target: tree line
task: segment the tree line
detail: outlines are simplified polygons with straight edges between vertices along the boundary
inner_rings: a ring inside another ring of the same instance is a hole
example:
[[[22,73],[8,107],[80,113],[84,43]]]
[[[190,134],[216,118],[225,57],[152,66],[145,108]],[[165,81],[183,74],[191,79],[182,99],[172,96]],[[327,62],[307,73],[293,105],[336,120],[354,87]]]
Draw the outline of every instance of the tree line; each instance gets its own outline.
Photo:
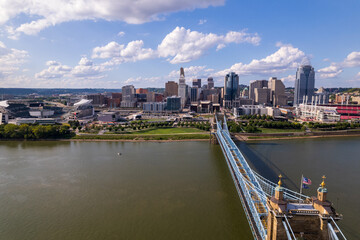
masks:
[[[71,138],[75,136],[75,133],[71,131],[69,126],[63,125],[32,125],[24,124],[20,125],[10,124],[0,125],[0,139],[52,139]]]

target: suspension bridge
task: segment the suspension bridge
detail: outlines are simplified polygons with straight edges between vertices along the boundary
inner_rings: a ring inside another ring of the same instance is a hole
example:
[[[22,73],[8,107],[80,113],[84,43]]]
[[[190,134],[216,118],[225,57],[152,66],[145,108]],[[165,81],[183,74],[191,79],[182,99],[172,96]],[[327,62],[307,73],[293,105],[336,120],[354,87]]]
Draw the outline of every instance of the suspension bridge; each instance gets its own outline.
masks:
[[[335,211],[330,202],[326,200],[327,191],[324,181],[319,189],[317,197],[310,197],[293,191],[282,186],[281,175],[278,184],[272,182],[262,176],[251,169],[243,155],[232,139],[227,126],[226,115],[221,122],[215,114],[215,121],[213,133],[223,152],[249,224],[255,240],[274,240],[287,239],[291,240],[302,239],[318,239],[335,240],[346,239],[336,222],[343,217]]]

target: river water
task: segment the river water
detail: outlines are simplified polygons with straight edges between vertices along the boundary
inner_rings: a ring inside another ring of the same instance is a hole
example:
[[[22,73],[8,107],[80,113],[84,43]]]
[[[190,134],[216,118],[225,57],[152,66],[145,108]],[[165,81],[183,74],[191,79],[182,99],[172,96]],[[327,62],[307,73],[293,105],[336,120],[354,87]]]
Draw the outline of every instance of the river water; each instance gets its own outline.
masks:
[[[100,239],[253,239],[239,199],[220,148],[205,142],[134,143],[128,142],[49,142],[0,142],[0,239],[55,239],[86,240]],[[237,143],[253,168],[267,178],[276,181],[279,173],[283,174],[285,184],[294,190],[299,189],[301,174],[311,179],[313,183],[310,189],[303,192],[308,195],[314,195],[323,175],[327,176],[326,182],[329,193],[328,197],[345,217],[340,226],[349,239],[359,239],[360,233],[358,200],[360,196],[360,138],[306,139]]]
[[[219,146],[214,146],[206,142],[141,143],[107,142],[0,142],[0,239],[11,240],[35,240],[44,239],[48,240],[137,239],[251,239],[251,233],[226,164]]]

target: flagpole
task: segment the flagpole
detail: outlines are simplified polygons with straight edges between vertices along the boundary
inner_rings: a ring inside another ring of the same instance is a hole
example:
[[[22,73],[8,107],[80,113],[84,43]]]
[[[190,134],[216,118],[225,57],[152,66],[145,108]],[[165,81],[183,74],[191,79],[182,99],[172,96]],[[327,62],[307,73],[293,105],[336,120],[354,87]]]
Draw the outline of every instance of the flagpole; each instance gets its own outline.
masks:
[[[303,173],[301,177],[300,191],[300,196],[302,193],[303,179]]]

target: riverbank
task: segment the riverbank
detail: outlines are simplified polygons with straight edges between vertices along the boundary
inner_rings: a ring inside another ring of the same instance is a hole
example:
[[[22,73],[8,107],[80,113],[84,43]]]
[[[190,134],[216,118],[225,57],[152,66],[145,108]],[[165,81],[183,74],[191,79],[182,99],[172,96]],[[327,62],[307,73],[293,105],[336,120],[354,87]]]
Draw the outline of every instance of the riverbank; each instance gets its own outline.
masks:
[[[233,134],[233,135],[236,140],[243,141],[258,141],[281,140],[302,139],[324,138],[343,137],[360,137],[360,131],[337,131],[335,132],[321,132],[305,133],[299,134],[299,133],[267,134]]]
[[[61,139],[59,138],[53,139],[55,138],[37,139],[0,139],[0,141],[111,141],[134,142],[173,142],[177,141],[181,142],[188,141],[209,141],[210,137],[210,134],[193,133],[187,133],[183,134],[156,134],[152,135],[148,134],[140,135],[131,134],[127,135],[123,134],[105,134],[101,135],[91,134],[76,135],[75,137],[71,138],[65,138]]]

